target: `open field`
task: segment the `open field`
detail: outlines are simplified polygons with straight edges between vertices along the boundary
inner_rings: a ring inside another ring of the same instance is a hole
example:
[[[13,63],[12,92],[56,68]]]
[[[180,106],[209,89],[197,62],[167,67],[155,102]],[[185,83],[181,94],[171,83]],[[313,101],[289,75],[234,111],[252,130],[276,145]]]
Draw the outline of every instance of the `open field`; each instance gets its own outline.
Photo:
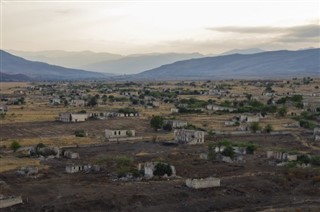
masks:
[[[314,181],[314,177],[320,174],[319,169],[299,169],[276,168],[267,164],[264,149],[272,147],[293,147],[303,150],[307,150],[290,136],[276,136],[262,139],[259,135],[240,138],[236,137],[227,137],[232,140],[250,140],[259,146],[258,151],[253,155],[247,155],[244,163],[227,164],[222,162],[199,160],[199,153],[206,151],[207,145],[179,146],[172,147],[159,144],[161,143],[146,142],[111,144],[98,147],[75,148],[69,149],[80,154],[81,160],[55,159],[42,162],[49,169],[43,169],[37,181],[21,177],[13,177],[13,172],[7,172],[0,174],[0,178],[6,181],[10,186],[8,193],[19,193],[26,199],[25,204],[12,207],[16,211],[36,210],[73,211],[98,211],[102,210],[115,211],[197,211],[217,210],[221,211],[240,210],[260,210],[276,208],[280,209],[287,208],[315,210],[319,208],[319,201],[318,196],[320,189],[320,182]],[[168,180],[131,181],[110,180],[110,174],[113,169],[108,163],[104,164],[101,173],[86,173],[68,174],[64,173],[65,165],[71,163],[93,163],[106,156],[113,158],[120,155],[133,158],[135,163],[157,160],[161,158],[168,162],[176,167],[177,174],[180,178]],[[186,178],[193,177],[206,177],[213,176],[221,178],[221,187],[212,189],[194,190],[186,187],[184,183]],[[221,140],[217,136],[214,140]]]

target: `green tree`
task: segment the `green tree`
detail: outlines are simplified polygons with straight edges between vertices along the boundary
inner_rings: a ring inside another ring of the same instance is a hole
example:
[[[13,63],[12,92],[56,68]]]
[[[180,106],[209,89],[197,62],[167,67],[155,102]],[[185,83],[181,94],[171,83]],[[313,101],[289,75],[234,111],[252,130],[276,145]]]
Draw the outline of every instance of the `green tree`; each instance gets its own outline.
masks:
[[[156,130],[162,128],[164,121],[163,117],[161,116],[153,116],[151,120],[150,119],[150,123],[151,127],[155,129]]]
[[[250,129],[251,131],[255,133],[259,130],[261,129],[260,124],[257,122],[253,122],[252,124],[251,122]]]
[[[21,147],[20,143],[18,141],[14,140],[11,144],[10,147],[14,152]]]
[[[97,97],[95,96],[93,97],[91,97],[87,105],[93,107],[97,105],[98,104],[97,99]]]
[[[264,127],[265,132],[269,133],[273,131],[273,126],[271,124],[267,124],[265,128]]]
[[[228,146],[222,151],[222,155],[227,156],[233,158],[235,154],[235,153],[232,146]]]
[[[278,111],[278,115],[281,117],[285,117],[287,113],[287,108],[285,107],[281,107],[283,108],[279,108]]]
[[[173,175],[172,174],[172,170],[169,164],[162,163],[158,163],[157,165],[156,163],[155,169],[153,173],[156,176],[162,176],[166,174],[169,176]]]

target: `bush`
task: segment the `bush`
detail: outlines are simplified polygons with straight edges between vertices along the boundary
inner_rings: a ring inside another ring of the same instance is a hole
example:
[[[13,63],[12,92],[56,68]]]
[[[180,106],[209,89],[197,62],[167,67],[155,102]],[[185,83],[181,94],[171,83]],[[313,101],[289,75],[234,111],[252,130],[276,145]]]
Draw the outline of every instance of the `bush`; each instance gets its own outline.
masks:
[[[18,141],[13,141],[10,146],[10,147],[14,152],[20,148],[21,146]]]
[[[287,113],[287,108],[283,107],[281,108],[279,108],[278,111],[278,115],[281,117],[285,117]]]
[[[268,124],[264,129],[265,132],[269,133],[273,131],[273,126],[270,124]]]
[[[315,166],[320,166],[320,156],[312,156],[311,159],[311,164]]]
[[[117,156],[115,159],[115,161],[117,165],[117,167],[121,167],[132,166],[133,162],[133,159],[129,157],[125,156]]]
[[[85,131],[83,130],[76,130],[74,134],[75,134],[76,137],[85,137],[86,135]]]
[[[246,148],[247,153],[249,154],[253,154],[257,147],[253,144],[248,144]]]
[[[150,123],[151,127],[155,129],[156,130],[160,128],[162,128],[164,120],[162,116],[153,116],[151,120],[150,119]]]
[[[168,131],[172,131],[173,128],[172,127],[169,123],[163,126],[164,131],[165,130]]]
[[[158,163],[157,165],[156,163],[155,169],[153,174],[156,176],[162,176],[166,174],[169,176],[173,175],[172,174],[172,170],[169,164],[162,163]]]
[[[251,122],[250,129],[251,131],[255,133],[259,130],[261,129],[261,128],[258,122],[253,122],[252,124]]]
[[[126,130],[126,134],[128,137],[132,137],[133,135],[132,131],[128,130],[127,132]]]
[[[233,150],[232,146],[228,146],[222,151],[222,155],[233,158],[235,154],[234,150]]]
[[[297,158],[298,162],[306,164],[309,164],[311,161],[312,160],[308,157],[310,156],[304,155],[299,155]]]

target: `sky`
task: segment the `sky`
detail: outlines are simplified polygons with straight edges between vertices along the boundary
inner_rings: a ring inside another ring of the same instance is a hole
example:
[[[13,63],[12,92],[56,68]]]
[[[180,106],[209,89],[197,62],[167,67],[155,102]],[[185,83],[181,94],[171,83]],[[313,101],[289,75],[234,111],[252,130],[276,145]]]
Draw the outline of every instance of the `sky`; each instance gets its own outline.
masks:
[[[1,49],[5,49],[29,51],[54,50],[107,52],[126,55],[131,54],[175,52],[184,53],[198,52],[204,54],[216,54],[233,49],[258,48],[269,50],[287,49],[291,50],[320,46],[320,0],[314,0],[249,0],[173,1],[150,0],[146,1],[108,1],[42,0],[1,0]]]

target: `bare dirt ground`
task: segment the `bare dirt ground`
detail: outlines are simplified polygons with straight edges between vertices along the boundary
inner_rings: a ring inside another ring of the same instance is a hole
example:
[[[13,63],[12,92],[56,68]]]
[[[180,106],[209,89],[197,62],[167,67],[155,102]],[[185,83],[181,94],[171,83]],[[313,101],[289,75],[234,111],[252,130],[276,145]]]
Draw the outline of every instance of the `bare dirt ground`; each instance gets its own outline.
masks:
[[[280,148],[285,147],[293,147],[297,149],[309,150],[292,136],[263,136],[255,135],[244,137],[227,137],[227,139],[238,141],[251,141],[259,146],[255,155],[246,155],[244,162],[231,164],[215,161],[207,161],[199,159],[199,153],[206,152],[208,145],[190,145],[166,146],[156,142],[112,143],[97,147],[84,147],[72,148],[71,150],[80,154],[81,160],[55,159],[40,162],[50,168],[41,170],[41,175],[36,179],[16,176],[14,172],[5,172],[0,174],[0,179],[4,180],[9,187],[5,192],[22,196],[24,203],[1,211],[267,211],[273,209],[291,211],[316,211],[320,209],[319,195],[320,191],[320,182],[314,179],[320,175],[320,170],[312,168],[302,169],[294,169],[270,166],[267,162],[264,148],[275,146]],[[78,164],[85,163],[93,163],[103,156],[114,157],[119,155],[133,158],[136,165],[140,162],[154,161],[160,158],[175,166],[179,178],[168,180],[164,179],[144,180],[139,181],[131,180],[125,181],[110,179],[111,167],[105,163],[100,173],[84,173],[68,174],[64,172],[66,164],[74,163]],[[212,175],[221,179],[221,187],[198,190],[190,189],[185,186],[185,179],[192,177],[207,177]],[[225,138],[215,136],[212,140],[217,141]]]

